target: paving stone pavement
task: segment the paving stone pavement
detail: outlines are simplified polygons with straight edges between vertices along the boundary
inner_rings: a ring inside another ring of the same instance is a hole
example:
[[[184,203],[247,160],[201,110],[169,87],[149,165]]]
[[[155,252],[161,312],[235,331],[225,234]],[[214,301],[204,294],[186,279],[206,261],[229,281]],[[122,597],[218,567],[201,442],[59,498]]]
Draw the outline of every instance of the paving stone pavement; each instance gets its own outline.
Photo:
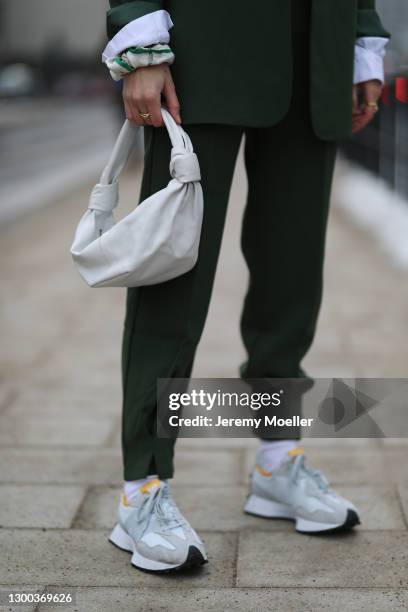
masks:
[[[199,572],[176,577],[157,577],[132,570],[128,555],[110,546],[106,537],[113,522],[121,478],[120,427],[120,346],[124,309],[124,290],[90,290],[75,272],[68,251],[74,228],[85,207],[90,188],[89,184],[46,209],[37,211],[0,232],[0,270],[2,285],[0,368],[0,587],[43,589],[48,586],[78,588],[75,610],[83,612],[125,610],[281,610],[290,611],[399,610],[408,609],[408,444],[406,440],[306,440],[309,459],[324,470],[341,492],[355,501],[362,511],[362,525],[346,537],[313,538],[295,534],[291,522],[271,522],[244,515],[241,510],[256,443],[253,439],[217,440],[180,439],[176,458],[177,474],[173,489],[178,503],[205,539],[211,563]],[[404,274],[394,269],[372,241],[353,226],[334,205],[331,216],[327,252],[325,296],[315,343],[304,365],[315,376],[405,377],[408,369],[408,347],[404,340],[407,320],[408,288]],[[239,228],[246,188],[241,158],[234,182],[227,225],[211,309],[194,369],[195,376],[234,377],[244,355],[238,332],[238,321],[247,278],[239,247]],[[123,212],[128,211],[137,198],[140,170],[134,167],[122,184]],[[27,606],[22,610],[57,610],[61,607]]]

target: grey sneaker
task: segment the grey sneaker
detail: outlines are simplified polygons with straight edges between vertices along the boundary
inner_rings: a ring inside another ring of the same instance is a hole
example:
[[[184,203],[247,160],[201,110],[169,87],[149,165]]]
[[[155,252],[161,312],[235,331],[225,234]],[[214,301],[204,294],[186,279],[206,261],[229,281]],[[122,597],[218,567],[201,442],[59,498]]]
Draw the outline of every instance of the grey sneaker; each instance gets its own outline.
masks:
[[[243,510],[247,513],[266,518],[289,519],[295,521],[297,532],[313,534],[330,533],[342,530],[348,530],[360,523],[357,509],[352,503],[336,494],[329,486],[328,482],[322,473],[307,466],[302,449],[295,449],[288,453],[287,459],[272,473],[266,471],[258,461],[251,477],[250,492]]]
[[[208,561],[203,542],[181,514],[171,496],[168,485],[162,481],[155,479],[150,481],[141,487],[136,501],[129,505],[123,494],[121,498],[118,515],[118,521],[109,538],[110,542],[121,549],[132,553],[131,564],[141,570],[158,573],[166,573],[199,566]]]

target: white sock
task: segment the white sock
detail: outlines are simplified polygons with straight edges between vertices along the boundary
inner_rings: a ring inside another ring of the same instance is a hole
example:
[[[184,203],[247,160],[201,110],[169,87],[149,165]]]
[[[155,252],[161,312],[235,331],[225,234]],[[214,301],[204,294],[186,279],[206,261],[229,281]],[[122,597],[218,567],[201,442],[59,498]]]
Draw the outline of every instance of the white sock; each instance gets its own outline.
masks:
[[[143,479],[132,481],[124,481],[124,492],[126,499],[129,504],[132,504],[132,501],[136,498],[139,493],[140,488],[145,484],[151,480],[159,478],[157,475],[150,475]]]
[[[257,459],[261,467],[268,471],[272,471],[277,469],[290,451],[294,449],[298,448],[299,444],[297,440],[262,440],[259,449]]]

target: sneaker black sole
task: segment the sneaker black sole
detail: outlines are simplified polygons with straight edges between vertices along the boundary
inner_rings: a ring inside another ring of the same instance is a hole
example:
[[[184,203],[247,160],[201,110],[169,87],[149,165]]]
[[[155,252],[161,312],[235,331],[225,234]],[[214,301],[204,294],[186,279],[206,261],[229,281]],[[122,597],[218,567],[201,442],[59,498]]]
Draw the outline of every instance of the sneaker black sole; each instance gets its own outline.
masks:
[[[320,535],[318,536],[330,535],[338,533],[345,533],[353,529],[356,525],[360,524],[360,520],[358,514],[353,510],[349,509],[347,512],[346,520],[343,524],[333,528],[326,530],[312,532],[297,530],[297,532],[302,534],[309,535]]]
[[[327,535],[344,532],[348,532],[361,522],[358,515],[354,510],[349,509],[347,512],[346,519],[344,523],[328,529],[316,530],[296,528],[296,532],[307,535]],[[295,518],[283,515],[284,509],[282,511],[282,515],[277,514],[268,516],[267,514],[262,514],[261,512],[253,511],[256,507],[252,503],[251,510],[247,509],[247,505],[244,509],[244,513],[253,516],[266,520],[284,520],[294,522],[298,525],[297,519]]]
[[[153,570],[144,568],[137,565],[133,563],[130,564],[140,571],[151,574],[169,574],[192,570],[196,569],[205,564],[208,563],[208,560],[204,558],[200,551],[194,546],[190,546],[188,554],[186,559],[184,563],[176,567],[167,569],[157,570]],[[132,551],[122,548],[109,539],[108,541],[114,546],[120,550],[128,553],[132,555]]]
[[[170,574],[182,572],[187,572],[196,569],[205,564],[208,563],[208,560],[204,558],[199,550],[195,546],[190,546],[187,558],[185,562],[179,566],[173,568],[161,570],[151,570],[143,568],[134,564],[132,566],[141,571],[146,573],[159,574]]]

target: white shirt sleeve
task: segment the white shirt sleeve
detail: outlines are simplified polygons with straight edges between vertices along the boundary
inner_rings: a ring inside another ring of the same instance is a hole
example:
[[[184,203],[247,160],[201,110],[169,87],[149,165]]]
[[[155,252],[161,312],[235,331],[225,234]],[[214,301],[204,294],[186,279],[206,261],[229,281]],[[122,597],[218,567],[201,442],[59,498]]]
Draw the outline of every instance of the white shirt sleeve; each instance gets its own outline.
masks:
[[[360,83],[368,80],[377,79],[383,83],[384,81],[384,63],[383,59],[385,55],[385,49],[388,42],[388,38],[378,37],[361,37],[356,40],[355,49],[354,74],[354,84]]]
[[[147,14],[132,21],[123,27],[109,42],[102,54],[102,61],[104,62],[122,53],[126,49],[133,46],[144,46],[161,43],[167,44],[170,39],[169,30],[173,27],[173,23],[168,12],[164,10],[158,10]]]

